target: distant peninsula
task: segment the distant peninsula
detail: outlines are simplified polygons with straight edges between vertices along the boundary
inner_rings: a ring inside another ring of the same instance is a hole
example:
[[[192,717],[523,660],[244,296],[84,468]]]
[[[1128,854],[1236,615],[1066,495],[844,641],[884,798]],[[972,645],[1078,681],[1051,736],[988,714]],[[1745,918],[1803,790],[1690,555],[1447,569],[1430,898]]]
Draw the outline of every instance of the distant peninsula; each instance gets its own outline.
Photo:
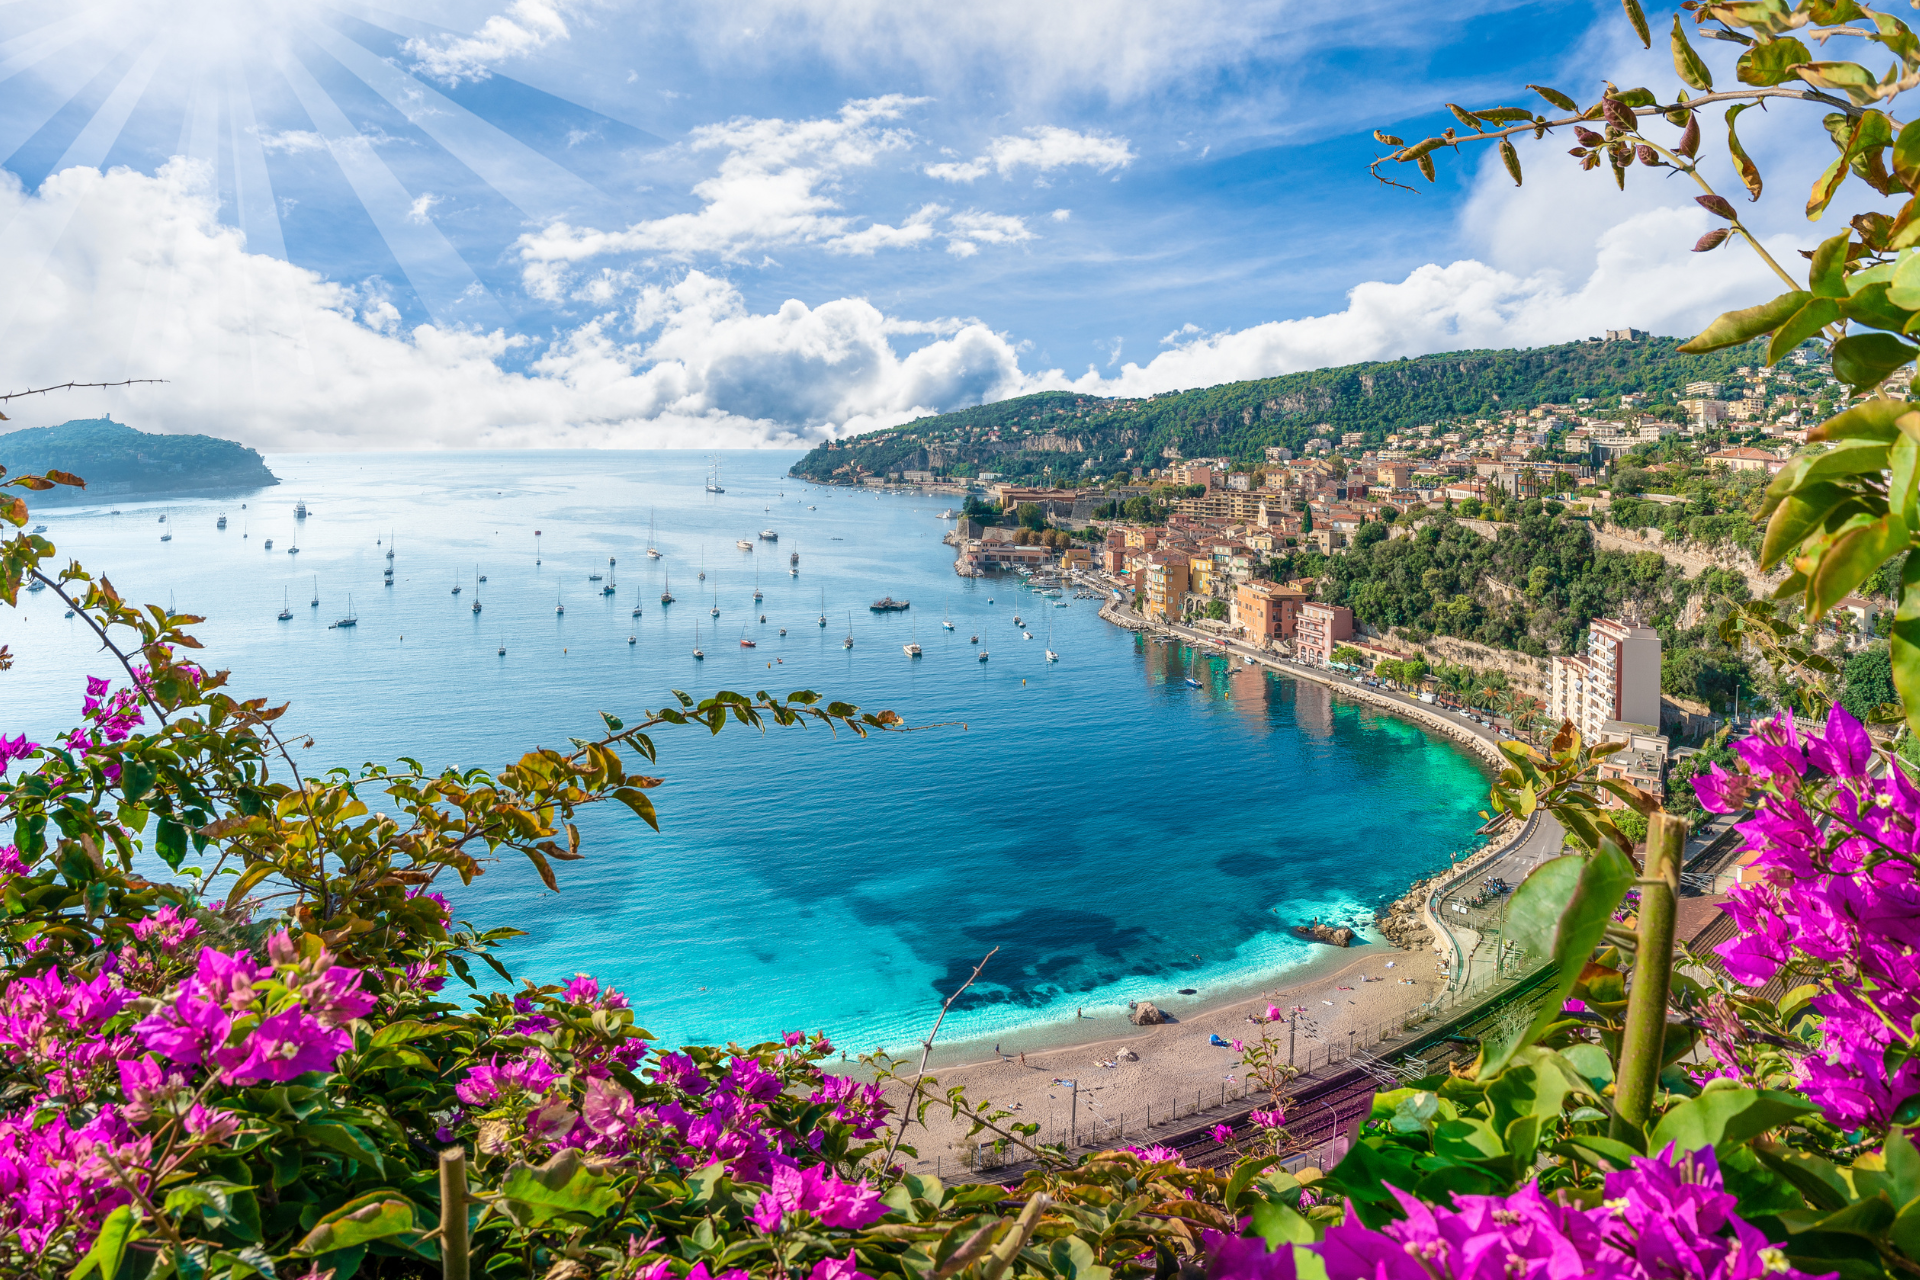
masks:
[[[68,421],[52,427],[26,428],[0,434],[0,464],[12,475],[59,469],[75,473],[87,482],[85,490],[61,488],[33,495],[30,500],[36,506],[131,498],[217,496],[271,487],[279,483],[258,452],[241,444],[204,435],[147,434],[107,418]]]

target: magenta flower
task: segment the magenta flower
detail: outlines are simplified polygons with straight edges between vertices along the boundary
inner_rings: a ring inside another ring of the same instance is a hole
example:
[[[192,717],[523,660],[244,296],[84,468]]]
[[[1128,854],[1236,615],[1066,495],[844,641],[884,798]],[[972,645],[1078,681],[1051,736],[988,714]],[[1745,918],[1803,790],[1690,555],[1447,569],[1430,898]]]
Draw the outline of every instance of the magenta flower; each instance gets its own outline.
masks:
[[[1230,1236],[1212,1229],[1202,1231],[1202,1246],[1208,1258],[1207,1280],[1297,1280],[1293,1250],[1289,1246],[1270,1253],[1262,1239]],[[1423,1280],[1434,1280],[1420,1273],[1416,1263],[1412,1269]]]
[[[20,856],[17,847],[11,844],[0,846],[0,874],[15,875],[26,875],[29,869]]]
[[[1184,1161],[1177,1151],[1163,1145],[1131,1146],[1124,1148],[1125,1151],[1136,1156],[1146,1163],[1154,1164],[1168,1162],[1184,1165]]]
[[[0,776],[4,776],[9,762],[13,760],[25,760],[40,749],[40,745],[26,740],[23,734],[10,739],[0,734]]]
[[[1230,1125],[1222,1123],[1214,1126],[1208,1131],[1215,1141],[1223,1144],[1233,1140],[1233,1130]]]
[[[871,1280],[858,1270],[856,1254],[851,1249],[846,1259],[825,1258],[815,1265],[806,1280]]]
[[[189,916],[184,916],[172,905],[162,907],[151,916],[135,922],[131,927],[136,940],[152,943],[163,951],[172,953],[197,937],[200,932],[199,921]]]
[[[1281,1127],[1286,1120],[1283,1111],[1277,1107],[1270,1110],[1255,1110],[1250,1112],[1249,1119],[1256,1125],[1265,1129],[1275,1129]]]
[[[222,1068],[221,1079],[228,1084],[248,1085],[265,1081],[285,1082],[308,1072],[331,1071],[338,1056],[352,1046],[350,1034],[329,1028],[297,1006],[262,1020],[238,1045],[215,1048],[213,1056]]]

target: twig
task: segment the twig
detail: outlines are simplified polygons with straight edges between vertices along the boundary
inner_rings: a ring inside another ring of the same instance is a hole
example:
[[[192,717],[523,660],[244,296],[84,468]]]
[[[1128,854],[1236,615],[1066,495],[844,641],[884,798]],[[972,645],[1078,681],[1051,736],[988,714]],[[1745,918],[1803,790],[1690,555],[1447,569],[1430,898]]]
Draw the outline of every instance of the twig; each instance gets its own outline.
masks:
[[[64,602],[96,632],[104,646],[120,660],[130,679],[135,690],[156,716],[163,726],[167,724],[167,717],[134,671],[125,653],[111,641],[104,628],[95,621],[81,604],[74,601],[65,591],[60,583],[35,568],[29,571],[33,578],[53,589]]]
[[[920,1094],[932,1048],[945,1017],[953,1004],[977,979],[999,947],[995,945],[979,963],[968,978],[943,1004],[942,1009],[923,1044],[923,1053],[916,1075],[914,1085],[903,1111],[900,1126],[890,1141],[881,1166],[883,1171],[891,1167],[894,1154],[914,1113],[914,1108]]]
[[[74,382],[13,393],[0,394],[0,402],[31,395],[44,394],[54,391],[70,389],[107,388],[147,383],[165,383],[165,379],[142,378],[144,379],[129,379],[116,382],[88,383]]]

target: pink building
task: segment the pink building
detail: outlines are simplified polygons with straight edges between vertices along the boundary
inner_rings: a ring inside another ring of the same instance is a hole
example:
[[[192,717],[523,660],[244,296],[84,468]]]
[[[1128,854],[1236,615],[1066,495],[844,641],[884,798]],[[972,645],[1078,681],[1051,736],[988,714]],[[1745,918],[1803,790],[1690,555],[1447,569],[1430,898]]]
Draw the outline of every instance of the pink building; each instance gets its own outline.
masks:
[[[1353,636],[1352,611],[1346,607],[1314,602],[1300,606],[1296,622],[1296,652],[1303,660],[1319,665],[1325,665],[1330,661],[1334,648]]]

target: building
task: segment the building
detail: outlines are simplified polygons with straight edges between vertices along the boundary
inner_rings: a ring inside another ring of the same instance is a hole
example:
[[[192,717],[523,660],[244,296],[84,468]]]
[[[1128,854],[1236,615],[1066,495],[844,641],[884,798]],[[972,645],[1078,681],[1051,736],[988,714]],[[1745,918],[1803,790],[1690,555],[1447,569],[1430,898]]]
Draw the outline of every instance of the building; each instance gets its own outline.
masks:
[[[1307,602],[1306,592],[1269,582],[1250,581],[1238,583],[1230,609],[1230,623],[1243,629],[1248,637],[1269,645],[1273,640],[1294,638],[1297,633],[1299,609]]]
[[[1216,469],[1210,461],[1196,460],[1177,464],[1169,468],[1163,473],[1164,477],[1177,484],[1202,486],[1212,488],[1215,478]]]
[[[1609,329],[1604,331],[1604,341],[1631,341],[1647,338],[1648,332],[1626,327],[1625,329]]]
[[[1771,474],[1777,474],[1786,464],[1787,459],[1765,450],[1743,446],[1723,449],[1706,456],[1708,462],[1724,465],[1730,470],[1765,470]]]
[[[1189,584],[1189,559],[1187,553],[1155,550],[1147,555],[1145,564],[1146,616],[1163,621],[1177,620],[1181,615],[1181,605]]]
[[[1696,381],[1686,385],[1684,389],[1686,395],[1698,397],[1721,398],[1723,388],[1721,383],[1708,381]]]
[[[1590,626],[1586,651],[1579,655],[1554,657],[1551,662],[1548,708],[1553,722],[1571,721],[1587,743],[1601,742],[1603,727],[1612,722],[1657,726],[1660,721],[1661,644],[1658,633],[1650,627],[1598,617]]]
[[[1402,462],[1381,464],[1376,471],[1376,481],[1389,489],[1403,490],[1409,487],[1413,470],[1410,464]]]
[[[1623,743],[1623,749],[1604,758],[1597,769],[1598,779],[1620,781],[1665,799],[1664,773],[1669,754],[1669,738],[1659,734],[1653,725],[1610,721],[1601,726],[1599,741]],[[1624,807],[1625,802],[1602,790],[1601,801],[1605,807]]]
[[[1318,665],[1330,663],[1334,649],[1353,636],[1352,611],[1346,607],[1309,601],[1299,607],[1296,625],[1296,654],[1305,661]]]

